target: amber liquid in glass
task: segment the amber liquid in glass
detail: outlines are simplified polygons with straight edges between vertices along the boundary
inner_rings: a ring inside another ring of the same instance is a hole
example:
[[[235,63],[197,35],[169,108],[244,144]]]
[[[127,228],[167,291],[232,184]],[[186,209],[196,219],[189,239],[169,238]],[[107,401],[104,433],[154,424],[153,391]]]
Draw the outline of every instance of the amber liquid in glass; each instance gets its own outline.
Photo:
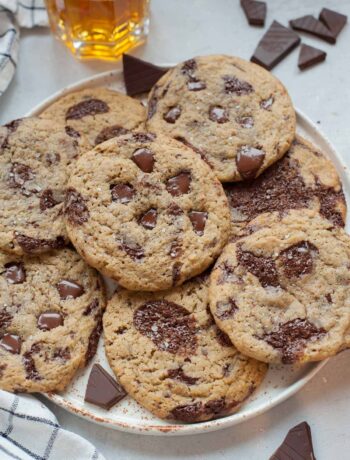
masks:
[[[149,0],[46,0],[51,27],[55,35],[61,39],[76,56],[83,58],[115,59],[132,47],[144,41],[148,33],[148,26]]]

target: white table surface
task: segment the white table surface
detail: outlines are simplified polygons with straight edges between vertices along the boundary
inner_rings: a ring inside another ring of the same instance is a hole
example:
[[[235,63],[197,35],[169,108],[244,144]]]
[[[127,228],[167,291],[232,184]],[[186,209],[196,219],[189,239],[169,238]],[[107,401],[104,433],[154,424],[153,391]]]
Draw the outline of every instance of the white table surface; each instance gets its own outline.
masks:
[[[121,459],[224,459],[268,459],[283,439],[289,428],[306,419],[312,429],[317,460],[350,459],[350,352],[344,352],[331,360],[323,370],[302,390],[292,398],[265,414],[235,427],[218,432],[181,438],[151,437],[127,434],[103,428],[69,414],[52,404],[48,404],[63,426],[85,437],[95,444],[108,460]],[[239,0],[152,0],[152,21],[148,44],[135,50],[135,54],[153,62],[176,62],[199,54],[222,53],[233,54],[249,59],[263,32],[261,28],[249,27],[239,5]],[[302,34],[303,42],[319,47],[328,53],[326,62],[312,69],[300,73],[297,67],[298,50],[294,52],[275,68],[274,72],[287,87],[295,104],[320,126],[350,167],[350,55],[350,24],[339,37],[335,46]],[[47,30],[23,31],[21,43],[20,60],[15,78],[7,92],[0,99],[0,123],[21,116],[47,96],[69,84],[96,73],[115,68],[120,64],[76,61],[61,44],[52,38]],[[274,18],[284,24],[290,19],[307,14],[318,14],[323,5],[332,8],[350,16],[350,0],[268,0],[268,25]]]

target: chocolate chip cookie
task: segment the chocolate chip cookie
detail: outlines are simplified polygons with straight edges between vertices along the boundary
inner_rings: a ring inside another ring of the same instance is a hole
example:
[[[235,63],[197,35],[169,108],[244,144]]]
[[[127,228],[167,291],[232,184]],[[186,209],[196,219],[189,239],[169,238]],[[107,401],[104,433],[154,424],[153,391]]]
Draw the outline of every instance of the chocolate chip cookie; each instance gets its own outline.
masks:
[[[215,259],[225,244],[230,226],[230,214],[226,197],[221,185],[207,164],[189,148],[170,138],[149,133],[134,133],[113,139],[82,155],[75,164],[70,179],[65,205],[65,211],[68,234],[78,251],[87,262],[128,289],[149,291],[166,289],[177,285],[205,270]]]
[[[40,256],[22,257],[0,254],[0,388],[9,391],[39,392],[44,391],[61,391],[68,385],[78,368],[84,366],[95,353],[102,327],[101,320],[105,304],[103,288],[95,271],[87,266],[77,253],[69,249],[65,249]]]
[[[137,128],[144,122],[145,114],[145,108],[139,101],[116,91],[111,90],[104,88],[91,88],[67,94],[51,105],[41,113],[40,117],[56,120],[65,123],[67,133],[71,136],[76,139],[82,135],[86,136],[89,142],[89,146],[93,147],[111,138],[119,136]]]
[[[290,364],[321,360],[333,355],[341,349],[350,321],[350,238],[342,228],[334,226],[315,211],[307,210],[292,210],[283,216],[279,213],[263,214],[252,221],[247,227],[249,235],[227,245],[217,262],[211,277],[210,290],[210,308],[218,325],[230,338],[234,344],[242,353],[265,362]]]
[[[20,120],[16,120],[0,128],[0,248],[4,251],[19,254],[30,253],[39,253],[65,246],[68,240],[62,214],[64,195],[66,187],[68,166],[81,151],[81,140],[72,139],[64,130],[64,126],[50,120],[44,120],[37,118],[27,118]]]
[[[254,181],[226,184],[224,188],[229,201],[232,217],[232,234],[237,235],[246,224],[260,214],[273,211],[284,212],[289,209],[314,209],[336,226],[344,227],[346,214],[346,203],[339,177],[334,166],[322,153],[319,149],[298,135],[287,154],[281,159],[271,166]]]
[[[291,100],[284,86],[271,74],[259,66],[236,57],[217,55],[194,58],[179,64],[160,79],[150,93],[148,103],[148,113],[146,126],[152,131],[167,134],[189,146],[210,164],[218,178],[223,182],[253,179],[269,166],[283,156],[290,146],[295,136],[296,119]]]
[[[233,346],[227,336],[219,330],[215,324],[208,308],[208,281],[206,276],[200,276],[176,288],[156,294],[121,291],[110,300],[103,320],[106,351],[110,365],[123,386],[133,398],[157,416],[166,419],[173,419],[185,422],[197,422],[223,416],[236,411],[262,381],[267,369],[267,365],[241,355]]]

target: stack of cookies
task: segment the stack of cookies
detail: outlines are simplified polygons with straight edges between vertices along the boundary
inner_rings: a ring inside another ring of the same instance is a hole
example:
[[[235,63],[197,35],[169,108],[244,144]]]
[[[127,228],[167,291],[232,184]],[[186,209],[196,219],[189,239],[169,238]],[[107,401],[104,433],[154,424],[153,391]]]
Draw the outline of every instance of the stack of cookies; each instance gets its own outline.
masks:
[[[47,108],[38,118],[18,119],[0,129],[1,192],[0,231],[1,262],[0,341],[0,388],[12,391],[60,391],[66,387],[79,367],[85,366],[95,352],[103,321],[105,352],[115,375],[128,394],[160,418],[191,422],[207,420],[235,412],[264,379],[268,363],[294,364],[325,359],[350,345],[350,240],[344,231],[346,204],[339,178],[333,165],[318,149],[296,134],[296,115],[284,86],[266,70],[236,57],[208,56],[189,60],[169,70],[150,91],[147,110],[138,100],[107,89],[89,89],[66,95]],[[98,273],[118,282],[118,289],[106,304],[104,289]]]

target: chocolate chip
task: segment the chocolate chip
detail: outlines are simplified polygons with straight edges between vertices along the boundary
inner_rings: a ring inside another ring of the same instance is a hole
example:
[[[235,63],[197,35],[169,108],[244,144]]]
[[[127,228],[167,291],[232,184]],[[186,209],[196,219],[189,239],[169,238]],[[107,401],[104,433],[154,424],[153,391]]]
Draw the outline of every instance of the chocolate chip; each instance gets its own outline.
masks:
[[[186,375],[182,368],[178,368],[176,369],[172,369],[168,370],[167,377],[173,380],[179,381],[187,384],[188,385],[195,385],[199,379],[200,378],[197,378]]]
[[[347,22],[347,16],[326,8],[323,8],[319,16],[319,20],[330,30],[334,37],[337,37]]]
[[[4,334],[0,340],[0,347],[1,347],[5,350],[13,354],[18,354],[20,353],[22,341],[20,337],[14,334],[13,334],[8,333]]]
[[[318,183],[315,190],[310,189],[309,195],[309,199],[312,200],[312,194],[317,197],[320,201],[320,214],[331,222],[336,226],[344,227],[345,223],[342,215],[337,208],[338,204],[345,201],[344,194],[342,190],[336,191],[332,188],[328,188]]]
[[[91,98],[87,100],[82,101],[68,109],[66,115],[66,120],[72,119],[74,120],[81,119],[89,115],[95,115],[109,112],[109,107],[106,102],[98,99]]]
[[[143,248],[138,244],[125,238],[120,242],[120,243],[119,247],[129,255],[133,260],[137,261],[143,259],[145,254]]]
[[[26,271],[22,262],[9,262],[4,265],[5,270],[4,275],[6,279],[8,284],[19,284],[23,283],[26,279]]]
[[[229,121],[229,116],[228,111],[220,106],[211,106],[209,110],[209,119],[214,122],[221,124],[225,123]]]
[[[57,283],[56,286],[57,289],[61,300],[72,299],[78,298],[79,297],[83,295],[85,291],[83,287],[78,283],[75,281],[68,279],[63,279]]]
[[[173,106],[175,107],[171,107],[163,117],[165,121],[169,123],[174,124],[181,114],[181,108],[177,106]]]
[[[180,241],[176,239],[171,244],[169,252],[170,257],[175,258],[179,256],[181,254],[182,250],[182,245]]]
[[[206,223],[208,217],[208,213],[206,212],[194,211],[190,211],[188,215],[192,224],[194,231],[199,235],[203,235]]]
[[[310,15],[305,15],[305,16],[289,21],[290,26],[294,29],[299,31],[306,32],[319,38],[324,40],[329,43],[333,44],[336,43],[336,37],[332,33],[321,21],[317,20],[314,16]]]
[[[60,249],[66,246],[66,242],[62,236],[59,236],[52,240],[46,239],[42,239],[34,238],[27,236],[23,234],[15,233],[15,239],[19,246],[21,247],[23,251],[29,254],[41,253],[53,249]]]
[[[233,317],[238,310],[238,306],[233,298],[230,298],[226,301],[221,301],[217,302],[215,312],[215,316],[219,318],[221,320],[225,320]]]
[[[94,144],[95,146],[112,138],[120,136],[129,133],[130,131],[118,125],[114,125],[112,126],[108,126],[102,129],[98,135],[96,136]]]
[[[136,329],[143,335],[151,339],[158,349],[174,354],[187,355],[194,353],[197,346],[195,321],[192,315],[183,307],[175,303],[164,300],[146,302],[142,305],[134,312],[133,321]]]
[[[265,156],[265,152],[252,146],[244,145],[239,150],[236,159],[236,163],[238,171],[243,179],[253,179],[263,163]]]
[[[287,278],[291,278],[300,277],[304,275],[312,272],[314,267],[314,261],[319,252],[316,246],[311,243],[307,241],[302,241],[289,247],[281,252],[278,258],[282,266],[283,273]]]
[[[156,139],[156,135],[155,133],[145,132],[136,132],[132,134],[132,140],[135,142],[144,143],[148,143],[152,142]]]
[[[173,286],[176,286],[179,281],[180,281],[181,277],[181,270],[182,264],[178,262],[177,262],[173,265],[172,270],[172,278]]]
[[[277,270],[275,263],[273,259],[269,257],[257,256],[251,252],[247,251],[243,251],[240,243],[237,247],[237,259],[239,264],[247,269],[251,273],[258,278],[260,282],[263,287],[271,286],[275,287],[279,286],[279,282]]]
[[[146,173],[150,173],[153,171],[154,163],[155,162],[153,153],[147,148],[142,148],[135,150],[131,158],[134,162],[142,171]]]
[[[248,21],[250,25],[264,26],[266,17],[267,7],[266,2],[251,0],[241,0],[241,5],[244,11]]]
[[[96,319],[96,325],[91,333],[89,338],[87,350],[85,358],[85,362],[86,364],[93,358],[96,353],[100,336],[102,331],[102,313],[100,313]]]
[[[23,363],[25,370],[26,374],[26,378],[36,381],[41,380],[41,377],[38,372],[36,368],[35,362],[30,351],[23,353]]]
[[[228,410],[228,407],[226,407],[226,403],[225,398],[219,398],[221,399],[212,400],[207,402],[204,406],[205,412],[209,414],[219,415],[226,411],[227,408]]]
[[[195,59],[191,59],[184,62],[181,68],[181,73],[187,76],[192,77],[194,76],[194,73],[197,69],[197,61],[196,63]]]
[[[39,316],[37,324],[38,324],[38,328],[42,330],[50,330],[62,325],[63,325],[63,318],[61,314],[57,312],[52,312],[48,311],[44,313],[43,313]]]
[[[316,326],[306,319],[298,319],[291,320],[285,323],[280,323],[277,330],[273,332],[266,333],[260,338],[264,340],[274,348],[279,349],[282,355],[282,362],[285,364],[292,364],[297,361],[300,356],[302,355],[303,349],[306,345],[307,341],[315,341],[321,338],[327,333],[323,328],[317,328]]]
[[[125,397],[127,394],[123,387],[101,366],[98,364],[94,364],[91,370],[86,389],[84,400],[89,403],[93,404],[102,408],[108,410]]]
[[[25,189],[25,183],[30,180],[34,179],[35,175],[32,169],[28,166],[22,163],[14,162],[11,166],[8,178],[7,183],[10,188],[18,188],[22,189],[22,193],[26,195],[32,193],[32,191]]]
[[[77,139],[81,137],[80,133],[77,131],[72,127],[68,125],[66,126],[65,127],[65,131],[67,135],[75,139]]]
[[[9,146],[9,139],[10,135],[16,131],[18,127],[22,120],[21,118],[12,121],[4,125],[4,126],[7,130],[7,134],[0,147],[1,148],[8,148]]]
[[[184,212],[181,207],[176,204],[174,202],[170,204],[167,209],[168,214],[172,215],[173,216],[179,216],[184,214]]]
[[[260,107],[265,110],[270,110],[274,102],[274,99],[271,95],[269,98],[265,99],[260,102]]]
[[[69,347],[61,348],[63,347],[59,347],[55,349],[53,353],[52,358],[56,360],[57,359],[65,362],[71,359],[71,355]]]
[[[84,316],[88,316],[95,312],[98,309],[99,305],[99,301],[96,297],[95,299],[93,299],[91,303],[86,307],[83,313]]]
[[[87,207],[86,202],[82,195],[76,190],[73,188],[68,188],[66,192],[65,202],[64,209],[65,214],[69,222],[73,225],[81,225],[88,221],[90,215]]]
[[[64,200],[58,201],[56,196],[55,198],[53,192],[51,189],[46,189],[41,193],[40,198],[40,209],[42,212],[55,206]]]
[[[135,190],[134,189],[131,185],[127,184],[111,184],[110,186],[112,201],[121,202],[119,203],[125,204],[130,202],[133,198],[135,194]]]
[[[232,343],[229,337],[226,333],[222,331],[218,328],[216,326],[216,338],[220,345],[221,345],[224,347],[232,347]]]
[[[332,303],[332,297],[330,293],[327,293],[325,296],[326,299],[328,303]]]
[[[8,328],[12,321],[13,317],[9,312],[4,309],[0,310],[0,330]]]
[[[171,178],[166,182],[166,188],[169,193],[173,196],[179,196],[188,193],[190,188],[191,178],[191,174],[188,172],[182,172],[178,174],[178,175]]]
[[[282,444],[280,446],[270,458],[270,460],[284,460],[303,459],[314,460],[316,459],[313,448],[312,441],[311,431],[310,427],[306,422],[302,422],[291,429],[288,433]]]
[[[187,87],[189,91],[202,91],[200,90],[206,89],[206,84],[202,81],[200,81],[196,79],[192,79],[187,83]]]
[[[193,404],[177,406],[171,410],[169,416],[177,420],[185,422],[194,422],[198,420],[202,416],[204,411],[203,406],[201,402],[197,402]]]
[[[230,94],[234,93],[240,96],[243,95],[249,94],[254,91],[253,86],[249,83],[245,81],[241,80],[240,81],[237,77],[231,76],[225,76],[223,77],[224,83],[224,87],[226,94]]]
[[[241,117],[236,120],[242,128],[249,129],[251,129],[254,125],[254,121],[253,117],[249,116],[245,116],[247,117]]]
[[[157,210],[152,208],[147,211],[147,212],[143,214],[139,220],[139,224],[143,226],[145,228],[150,230],[154,228],[156,228],[155,227],[157,223]]]
[[[158,99],[154,93],[149,100],[148,102],[147,111],[147,120],[148,120],[152,118],[156,112],[157,108]]]

